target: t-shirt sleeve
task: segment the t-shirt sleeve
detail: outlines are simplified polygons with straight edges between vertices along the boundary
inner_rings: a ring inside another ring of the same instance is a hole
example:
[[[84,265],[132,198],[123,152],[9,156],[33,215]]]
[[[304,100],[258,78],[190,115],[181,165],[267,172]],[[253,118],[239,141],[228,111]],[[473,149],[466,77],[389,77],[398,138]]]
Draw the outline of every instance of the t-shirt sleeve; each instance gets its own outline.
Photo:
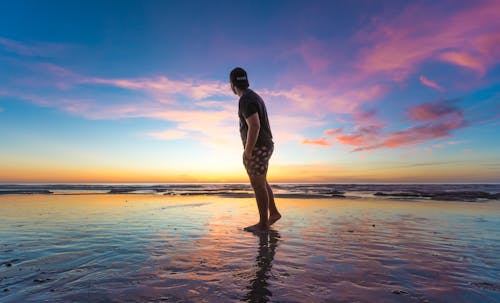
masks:
[[[255,113],[258,112],[258,106],[255,101],[247,99],[243,100],[242,105],[241,111],[242,109],[242,114],[244,117],[246,119]]]

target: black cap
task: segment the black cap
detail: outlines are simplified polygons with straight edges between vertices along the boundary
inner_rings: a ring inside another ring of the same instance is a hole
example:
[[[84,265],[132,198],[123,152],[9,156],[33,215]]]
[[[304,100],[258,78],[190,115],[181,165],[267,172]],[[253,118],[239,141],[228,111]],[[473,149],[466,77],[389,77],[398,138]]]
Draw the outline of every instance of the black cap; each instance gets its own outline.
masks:
[[[246,72],[243,68],[237,67],[231,71],[230,76],[230,80],[232,84],[239,88],[244,89],[248,88],[249,84],[248,77]]]

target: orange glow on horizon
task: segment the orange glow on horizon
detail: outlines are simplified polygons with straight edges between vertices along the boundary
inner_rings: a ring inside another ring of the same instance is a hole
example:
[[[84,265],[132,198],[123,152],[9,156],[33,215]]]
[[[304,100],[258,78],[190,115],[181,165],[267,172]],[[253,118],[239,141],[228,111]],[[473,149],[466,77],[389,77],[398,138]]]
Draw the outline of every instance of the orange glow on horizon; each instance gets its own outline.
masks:
[[[275,165],[271,164],[268,176],[269,182],[280,183],[345,183],[414,182],[419,183],[438,182],[472,182],[498,182],[493,170],[481,170],[474,168],[473,164],[427,165],[423,166],[413,165],[406,165],[387,167],[374,166],[367,163],[361,163],[356,166],[311,164],[295,165]],[[9,168],[0,170],[0,182],[5,183],[55,182],[64,183],[121,183],[245,183],[250,182],[242,166],[241,169],[214,171],[171,170],[163,172],[159,171],[117,169],[67,168],[49,168],[38,166],[39,167]]]

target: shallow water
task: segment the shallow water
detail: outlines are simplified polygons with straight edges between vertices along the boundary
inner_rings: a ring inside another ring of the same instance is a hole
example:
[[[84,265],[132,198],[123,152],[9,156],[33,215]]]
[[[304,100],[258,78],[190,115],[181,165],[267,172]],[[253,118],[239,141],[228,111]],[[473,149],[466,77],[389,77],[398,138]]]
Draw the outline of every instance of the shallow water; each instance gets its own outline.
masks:
[[[500,302],[500,215],[500,203],[496,201],[477,203],[459,202],[323,199],[278,199],[278,205],[284,216],[268,235],[258,236],[242,231],[242,227],[255,223],[257,212],[254,199],[203,196],[187,197],[133,194],[90,194],[86,195],[0,195],[0,302],[338,302]]]

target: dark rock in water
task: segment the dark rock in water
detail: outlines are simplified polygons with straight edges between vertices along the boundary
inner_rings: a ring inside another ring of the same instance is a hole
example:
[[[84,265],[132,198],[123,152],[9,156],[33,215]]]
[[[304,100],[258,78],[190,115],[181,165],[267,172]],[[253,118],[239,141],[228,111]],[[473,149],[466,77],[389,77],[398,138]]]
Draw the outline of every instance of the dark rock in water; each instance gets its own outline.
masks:
[[[331,191],[321,192],[321,193],[333,195],[343,195],[346,193],[343,191],[333,190]]]
[[[254,194],[252,193],[236,193],[226,192],[222,192],[217,194],[219,196],[226,197],[243,198],[250,198],[254,197]]]
[[[392,293],[395,294],[407,294],[409,293],[403,290],[393,290]]]
[[[128,193],[129,193],[136,190],[135,188],[113,188],[107,193],[111,194]]]
[[[458,191],[456,192],[440,192],[432,193],[431,195],[431,199],[436,200],[446,200],[450,201],[454,200],[463,201],[474,201],[477,199],[496,199],[496,195],[490,194],[486,192],[478,191]]]
[[[298,193],[297,193],[278,193],[273,195],[278,198],[288,198],[307,199],[313,199],[330,198],[330,196],[319,194]]]
[[[10,267],[14,264],[11,263],[19,261],[20,259],[15,258],[17,259],[13,259],[6,261],[0,262],[0,266],[3,265],[5,265],[6,267]]]
[[[2,290],[5,292],[8,292],[9,290],[10,289],[6,288]]]
[[[0,195],[11,194],[51,194],[54,193],[48,190],[0,190]]]
[[[500,194],[491,194],[486,192],[478,191],[446,191],[431,192],[413,191],[411,192],[376,192],[373,196],[394,197],[419,198],[429,198],[433,200],[452,201],[475,201],[478,199],[500,199]]]
[[[500,285],[487,282],[474,282],[470,284],[481,289],[492,290],[496,291],[500,291]]]
[[[332,194],[331,197],[340,198],[346,198],[346,196],[342,194]]]
[[[397,192],[391,193],[377,192],[373,195],[378,196],[386,196],[403,197],[422,197],[424,196],[420,193],[411,193]]]
[[[376,196],[391,196],[394,194],[390,193],[377,192],[373,195]]]

